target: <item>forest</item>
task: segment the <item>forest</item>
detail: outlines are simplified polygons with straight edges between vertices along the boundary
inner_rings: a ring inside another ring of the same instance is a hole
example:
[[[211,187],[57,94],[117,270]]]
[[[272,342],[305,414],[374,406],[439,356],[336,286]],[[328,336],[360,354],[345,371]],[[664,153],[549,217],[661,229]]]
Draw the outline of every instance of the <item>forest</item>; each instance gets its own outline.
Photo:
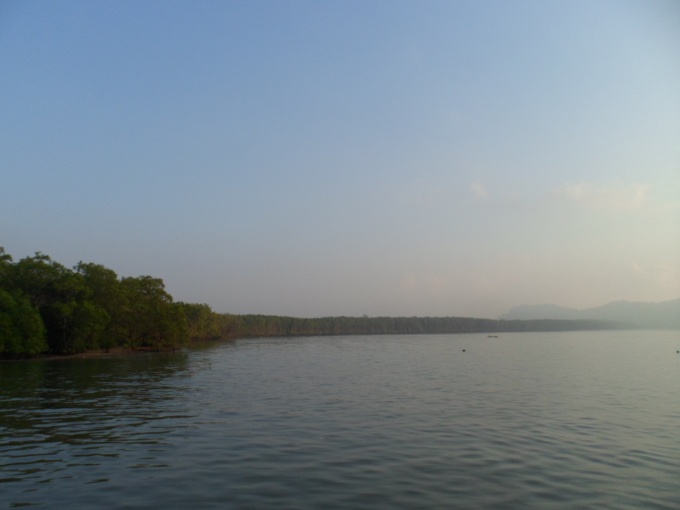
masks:
[[[114,271],[98,264],[80,262],[72,269],[53,260],[47,255],[39,253],[15,262],[0,246],[0,357],[26,357],[42,353],[71,354],[92,350],[118,347],[153,350],[167,350],[179,348],[193,341],[220,337],[220,316],[212,311],[208,305],[176,302],[166,290],[162,279],[146,276],[119,278]]]
[[[80,262],[71,269],[38,252],[17,262],[0,246],[0,358],[21,358],[45,354],[74,354],[92,350],[108,350],[114,348],[163,351],[176,349],[204,340],[281,336],[464,333],[475,332],[493,333],[519,331],[542,331],[629,328],[628,324],[590,320],[500,320],[454,317],[341,317],[302,318],[262,315],[217,314],[206,304],[176,302],[166,290],[162,279],[150,276],[120,277],[112,270],[98,264]]]

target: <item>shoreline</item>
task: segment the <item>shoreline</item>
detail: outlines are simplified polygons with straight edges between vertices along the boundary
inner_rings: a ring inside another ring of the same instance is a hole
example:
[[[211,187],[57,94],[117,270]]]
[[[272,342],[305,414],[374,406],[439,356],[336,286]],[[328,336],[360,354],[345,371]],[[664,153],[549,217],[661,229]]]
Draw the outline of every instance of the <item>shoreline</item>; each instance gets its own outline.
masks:
[[[12,358],[0,358],[0,362],[47,361],[77,359],[101,359],[127,357],[147,353],[173,352],[171,351],[163,351],[147,349],[138,349],[122,347],[115,347],[108,349],[96,349],[74,354],[40,354],[33,357],[10,359]]]

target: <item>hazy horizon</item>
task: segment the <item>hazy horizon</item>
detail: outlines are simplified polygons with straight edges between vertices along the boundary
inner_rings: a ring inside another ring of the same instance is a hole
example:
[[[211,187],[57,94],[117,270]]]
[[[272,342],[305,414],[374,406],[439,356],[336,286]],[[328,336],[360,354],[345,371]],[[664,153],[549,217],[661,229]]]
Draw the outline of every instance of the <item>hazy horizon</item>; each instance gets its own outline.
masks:
[[[121,1],[112,3],[72,0],[51,2],[11,1],[0,4],[0,177],[0,245],[17,260],[39,251],[70,267],[81,261],[101,263],[123,276],[152,275],[163,279],[176,301],[209,303],[216,312],[297,316],[465,316],[495,318],[518,305],[549,304],[584,309],[619,300],[656,302],[680,298],[680,3],[671,1],[367,2],[247,2]]]

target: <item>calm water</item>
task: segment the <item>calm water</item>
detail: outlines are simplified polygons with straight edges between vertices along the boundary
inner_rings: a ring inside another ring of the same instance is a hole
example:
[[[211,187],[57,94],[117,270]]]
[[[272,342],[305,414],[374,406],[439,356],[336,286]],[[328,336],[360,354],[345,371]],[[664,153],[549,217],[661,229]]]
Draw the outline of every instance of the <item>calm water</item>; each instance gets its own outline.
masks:
[[[637,332],[614,332],[478,335],[331,337],[243,340],[170,355],[155,354],[113,359],[0,363],[0,507],[37,506],[47,508],[288,508],[292,509],[345,508],[680,508],[680,353],[680,332]]]

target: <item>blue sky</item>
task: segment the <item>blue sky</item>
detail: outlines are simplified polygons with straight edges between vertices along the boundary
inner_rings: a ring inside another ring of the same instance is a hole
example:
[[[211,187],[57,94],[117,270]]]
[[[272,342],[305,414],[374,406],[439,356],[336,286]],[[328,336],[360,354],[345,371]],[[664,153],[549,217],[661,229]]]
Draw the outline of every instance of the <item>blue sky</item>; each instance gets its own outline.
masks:
[[[672,1],[282,1],[9,1],[0,2],[0,243],[16,260],[40,250],[69,267],[80,260],[101,263],[125,277],[149,274],[163,279],[176,300],[208,303],[218,312],[294,315],[454,315],[495,317],[515,305],[545,303],[584,308],[619,299],[657,301],[680,298],[680,3]]]

